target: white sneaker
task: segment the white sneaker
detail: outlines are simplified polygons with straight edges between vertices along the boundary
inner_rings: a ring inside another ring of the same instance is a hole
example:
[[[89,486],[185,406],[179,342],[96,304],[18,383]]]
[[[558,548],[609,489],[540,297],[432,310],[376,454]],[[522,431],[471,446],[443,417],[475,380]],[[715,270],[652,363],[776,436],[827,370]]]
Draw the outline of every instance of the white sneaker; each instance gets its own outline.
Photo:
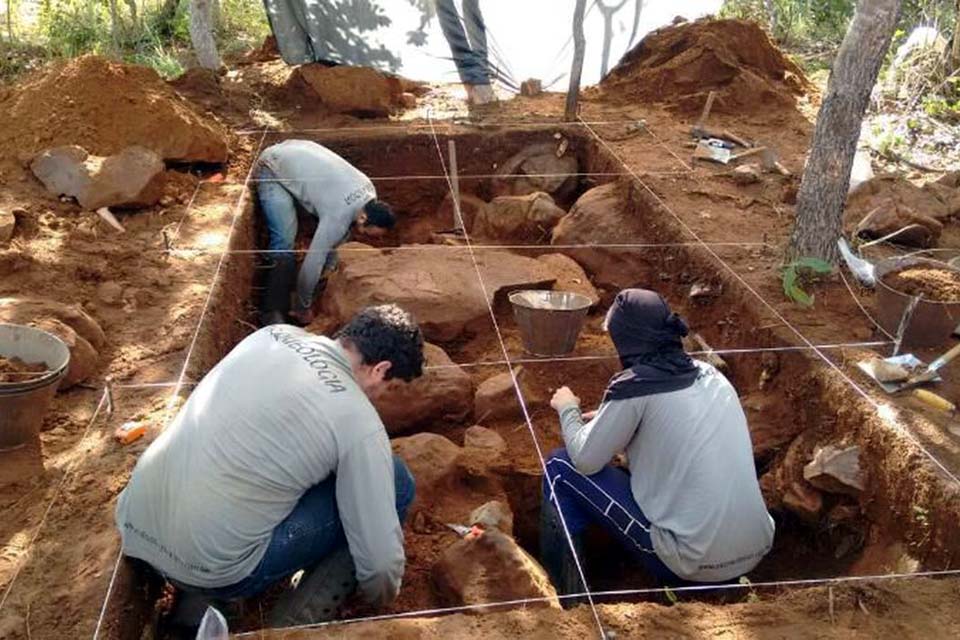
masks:
[[[499,101],[490,84],[484,85],[465,85],[468,104],[475,106],[483,105]]]

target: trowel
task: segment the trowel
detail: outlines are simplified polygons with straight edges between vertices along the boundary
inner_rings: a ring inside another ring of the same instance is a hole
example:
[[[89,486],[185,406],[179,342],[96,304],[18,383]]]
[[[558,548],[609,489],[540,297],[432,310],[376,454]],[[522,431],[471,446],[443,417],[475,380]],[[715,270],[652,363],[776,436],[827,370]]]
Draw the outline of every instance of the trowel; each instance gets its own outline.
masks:
[[[929,382],[936,382],[942,380],[938,371],[960,354],[960,344],[957,344],[924,368],[922,361],[912,354],[904,354],[887,358],[875,358],[859,362],[857,366],[865,373],[872,378],[888,393],[895,393]]]

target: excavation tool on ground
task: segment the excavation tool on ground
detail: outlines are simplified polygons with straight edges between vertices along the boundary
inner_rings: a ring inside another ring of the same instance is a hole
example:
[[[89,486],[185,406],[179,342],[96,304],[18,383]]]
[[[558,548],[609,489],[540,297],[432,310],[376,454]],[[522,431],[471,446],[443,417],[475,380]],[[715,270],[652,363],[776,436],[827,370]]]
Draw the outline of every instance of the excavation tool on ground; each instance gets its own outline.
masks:
[[[887,358],[875,358],[859,362],[858,367],[877,382],[887,393],[895,393],[927,383],[941,381],[939,370],[960,354],[960,344],[957,344],[924,368],[922,361],[912,354],[904,354]]]
[[[479,525],[468,526],[450,523],[445,523],[445,526],[449,528],[461,538],[474,538],[478,537],[484,533],[484,529]]]

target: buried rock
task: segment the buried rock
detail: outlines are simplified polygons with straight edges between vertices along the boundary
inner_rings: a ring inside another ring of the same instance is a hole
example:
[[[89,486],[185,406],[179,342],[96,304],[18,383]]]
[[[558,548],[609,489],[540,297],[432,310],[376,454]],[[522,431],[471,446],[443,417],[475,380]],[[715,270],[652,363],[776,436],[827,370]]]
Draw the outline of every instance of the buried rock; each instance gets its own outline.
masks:
[[[495,528],[490,528],[482,531],[479,535],[473,534],[457,541],[444,551],[432,570],[432,576],[438,595],[443,602],[452,606],[507,601],[521,599],[545,599],[528,605],[532,606],[557,608],[556,592],[544,570],[511,536]]]
[[[388,434],[395,435],[424,424],[448,421],[461,421],[470,414],[473,404],[473,386],[470,378],[459,366],[455,365],[440,347],[427,343],[424,347],[425,364],[424,375],[408,383],[401,380],[391,380],[385,391],[374,403],[387,429]]]
[[[471,235],[481,241],[504,241],[538,243],[549,237],[552,230],[557,223],[566,213],[557,206],[548,194],[541,192],[536,192],[525,196],[502,196],[495,198],[485,207],[479,210],[473,222]]]
[[[164,163],[157,154],[143,147],[128,147],[117,154],[107,157],[92,156],[80,146],[63,146],[47,150],[39,154],[31,163],[31,170],[52,195],[75,197],[82,208],[90,210],[113,206],[124,207],[141,207],[156,204],[163,194],[163,181]]]
[[[862,471],[859,462],[860,446],[837,447],[830,444],[816,450],[812,461],[803,468],[803,478],[814,487],[824,492],[850,495],[856,497],[865,489]]]
[[[468,525],[479,525],[486,529],[499,529],[500,531],[509,535],[513,535],[513,514],[508,505],[500,500],[492,500],[473,510],[468,519]]]
[[[523,418],[523,411],[517,396],[512,376],[508,371],[491,377],[480,384],[477,390],[474,401],[474,417],[479,422],[509,418]],[[543,403],[543,400],[525,380],[525,370],[521,367],[517,367],[513,373],[519,384],[524,403],[529,408]]]
[[[99,359],[99,354],[89,342],[78,334],[73,328],[54,318],[45,318],[31,323],[31,325],[54,335],[61,339],[69,349],[70,359],[67,373],[60,383],[59,390],[66,390],[87,379],[96,371]]]
[[[539,256],[537,260],[547,266],[558,277],[555,286],[556,290],[576,293],[586,296],[590,301],[592,306],[596,306],[600,300],[599,294],[582,268],[575,260],[562,253],[556,253]]]
[[[405,461],[416,481],[416,502],[427,501],[445,491],[452,490],[457,481],[459,473],[458,463],[463,450],[448,439],[440,435],[431,433],[419,433],[412,436],[391,440],[393,452]]]
[[[882,205],[872,210],[860,221],[855,230],[855,235],[868,239],[878,239],[896,233],[892,241],[899,244],[923,248],[933,247],[938,244],[944,225],[934,218],[914,211],[906,205],[897,205],[895,203]]]
[[[495,196],[521,196],[539,192],[545,192],[557,200],[564,201],[573,195],[578,183],[579,166],[575,153],[569,152],[557,156],[559,142],[530,145],[500,165],[492,182],[492,189]]]
[[[466,429],[464,433],[464,449],[477,449],[489,452],[496,455],[502,455],[507,449],[507,443],[499,433],[490,429],[478,425],[474,425]]]
[[[488,296],[493,299],[500,292],[524,288],[542,288],[551,286],[557,279],[543,264],[533,259],[498,250],[481,250],[476,252],[476,267],[468,251],[439,251],[435,248],[410,246],[398,251],[341,251],[341,267],[330,277],[324,301],[324,310],[342,324],[366,305],[394,303],[416,316],[427,340],[448,342],[479,328],[487,328],[489,321]],[[483,274],[485,290],[478,285],[476,268]]]
[[[657,206],[647,195],[626,182],[606,184],[592,189],[583,194],[554,228],[551,241],[552,245],[581,245],[643,243],[649,235],[648,221]],[[635,285],[638,277],[638,262],[642,254],[622,248],[590,247],[565,251],[591,274],[596,285],[603,288],[620,289]]]

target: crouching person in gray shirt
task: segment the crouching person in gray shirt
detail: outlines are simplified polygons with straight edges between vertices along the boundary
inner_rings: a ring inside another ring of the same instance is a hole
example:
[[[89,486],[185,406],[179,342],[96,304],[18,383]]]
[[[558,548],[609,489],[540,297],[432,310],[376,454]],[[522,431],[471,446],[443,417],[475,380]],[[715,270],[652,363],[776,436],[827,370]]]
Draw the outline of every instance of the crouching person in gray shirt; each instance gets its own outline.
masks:
[[[759,490],[748,426],[734,387],[712,365],[692,360],[684,351],[681,340],[688,328],[657,293],[639,288],[620,291],[607,315],[606,326],[624,368],[609,384],[600,407],[593,416],[580,414],[579,400],[567,386],[556,391],[551,403],[559,414],[565,448],[553,452],[546,462],[541,529],[543,562],[559,590],[568,593],[584,591],[562,527],[568,528],[575,549],[582,549],[582,534],[589,524],[601,525],[662,584],[717,583],[733,580],[752,570],[771,548],[775,528]],[[629,470],[610,465],[613,457],[625,451]]]
[[[170,426],[144,451],[118,500],[116,514],[124,555],[146,562],[188,597],[180,598],[171,620],[184,628],[198,624],[208,600],[230,601],[255,595],[302,569],[306,571],[295,590],[285,593],[269,621],[273,626],[307,623],[333,618],[341,603],[357,586],[369,604],[391,604],[399,591],[405,563],[401,523],[414,496],[414,481],[408,469],[392,452],[385,428],[371,402],[392,378],[411,380],[423,374],[423,338],[415,319],[394,304],[363,309],[332,339],[288,325],[267,326],[247,337],[204,377]]]

